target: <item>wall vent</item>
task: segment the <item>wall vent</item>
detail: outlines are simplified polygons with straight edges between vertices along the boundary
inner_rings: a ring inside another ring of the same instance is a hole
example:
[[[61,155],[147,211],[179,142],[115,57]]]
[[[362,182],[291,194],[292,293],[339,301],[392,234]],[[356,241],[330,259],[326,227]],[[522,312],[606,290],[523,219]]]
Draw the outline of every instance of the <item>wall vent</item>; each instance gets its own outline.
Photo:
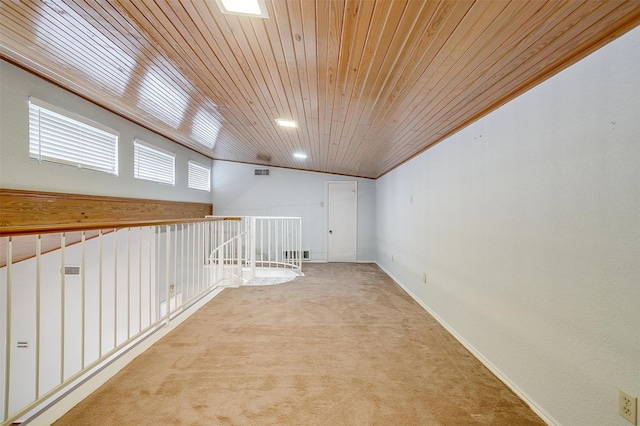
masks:
[[[266,176],[270,175],[270,169],[255,169],[253,173],[257,176]]]
[[[65,267],[61,267],[61,273],[68,276],[77,276],[81,275],[81,267],[79,266],[63,266]]]
[[[283,253],[284,259],[297,259],[299,255],[299,251],[284,251]],[[301,252],[302,256],[302,260],[310,260],[310,251],[306,250]]]

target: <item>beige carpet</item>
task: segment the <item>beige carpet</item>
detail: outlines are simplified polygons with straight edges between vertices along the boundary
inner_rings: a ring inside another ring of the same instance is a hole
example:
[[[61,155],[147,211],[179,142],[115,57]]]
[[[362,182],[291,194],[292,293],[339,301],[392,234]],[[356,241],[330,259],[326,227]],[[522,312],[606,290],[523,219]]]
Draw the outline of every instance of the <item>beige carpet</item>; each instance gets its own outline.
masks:
[[[503,384],[484,367],[382,271],[374,264],[304,264],[305,276],[285,284],[225,290],[166,337],[133,361],[130,365],[59,420],[56,425],[451,425],[544,425],[542,421]]]

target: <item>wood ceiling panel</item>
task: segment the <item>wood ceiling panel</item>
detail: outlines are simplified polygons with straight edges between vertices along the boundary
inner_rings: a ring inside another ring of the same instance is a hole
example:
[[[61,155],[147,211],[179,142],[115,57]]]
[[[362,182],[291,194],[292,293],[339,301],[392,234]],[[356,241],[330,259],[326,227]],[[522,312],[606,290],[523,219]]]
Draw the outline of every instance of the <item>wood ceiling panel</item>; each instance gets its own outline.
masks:
[[[349,56],[345,55],[343,74],[338,80],[342,81],[340,97],[334,100],[334,108],[337,99],[340,103],[337,119],[332,126],[336,130],[334,139],[338,144],[329,147],[337,147],[335,154],[330,153],[330,157],[336,158],[335,164],[338,169],[344,169],[343,162],[351,142],[348,135],[350,126],[355,120],[351,119],[359,112],[361,94],[361,87],[357,85],[359,68],[362,63],[366,45],[370,35],[371,25],[376,3],[365,1],[352,6],[352,10],[347,10],[348,15],[354,15],[353,8],[358,8],[354,29],[345,29],[342,36],[353,33],[352,42],[349,46]],[[413,3],[422,6],[419,2]]]
[[[310,148],[309,153],[309,161],[315,164],[322,164],[321,147],[319,133],[318,90],[317,82],[318,78],[317,44],[303,42],[307,40],[316,40],[316,19],[315,2],[311,0],[302,0],[298,2],[292,2],[290,11],[293,16],[291,29],[293,33],[299,35],[300,40],[295,36],[297,43],[295,43],[296,60],[295,65],[300,76],[302,86],[307,124],[307,132],[309,136]]]
[[[367,46],[365,46],[360,66],[361,70],[356,80],[352,97],[357,99],[353,110],[349,111],[349,120],[345,123],[346,129],[341,136],[346,143],[346,151],[343,156],[341,166],[347,169],[356,170],[360,167],[360,156],[353,162],[354,154],[362,145],[365,140],[360,137],[355,137],[356,134],[361,135],[367,130],[368,126],[366,119],[369,115],[377,100],[384,80],[389,72],[387,67],[382,66],[387,58],[393,58],[395,52],[388,47],[388,40],[382,38],[385,28],[397,27],[402,17],[407,14],[406,5],[397,8],[401,3],[387,3],[377,2],[367,37]],[[414,2],[412,6],[420,6],[420,14],[416,13],[414,21],[406,20],[410,24],[414,22],[421,22],[428,23],[430,19],[429,11],[433,11],[437,6],[438,2]],[[404,38],[396,37],[399,46],[404,45],[411,34],[407,33]]]
[[[249,122],[255,122],[255,118],[240,122],[237,118],[245,114],[249,117],[257,117],[261,110],[268,108],[270,97],[265,98],[257,87],[257,82],[254,77],[249,66],[244,58],[235,54],[240,49],[233,41],[230,30],[221,28],[215,20],[209,9],[211,5],[197,0],[192,2],[183,2],[185,13],[194,20],[191,24],[185,19],[185,26],[193,25],[200,30],[201,44],[208,48],[197,54],[201,62],[200,68],[205,75],[211,74],[213,78],[207,79],[212,86],[217,80],[223,94],[218,97],[218,108],[225,116],[229,117],[228,124],[223,129],[227,128],[243,137],[233,144],[224,152],[219,144],[217,149],[223,158],[231,159],[238,158],[249,158],[253,152],[249,148],[251,144],[250,136],[256,137],[256,131],[252,126],[248,129],[249,133],[239,131]],[[269,137],[273,137],[274,132],[270,132],[271,129],[264,129],[265,134],[269,132]]]
[[[376,178],[552,75],[640,23],[640,1],[536,1],[406,0],[267,0],[269,20],[222,14],[214,0],[70,0],[22,1],[0,0],[0,56],[210,158]],[[278,128],[275,118],[290,118],[298,121],[298,129]],[[307,160],[293,159],[293,152],[306,152]]]
[[[581,46],[579,41],[592,36],[593,30],[598,28],[602,21],[590,23],[595,19],[599,19],[602,15],[607,13],[608,6],[616,6],[612,3],[601,4],[598,14],[590,13],[588,17],[581,14],[587,11],[583,9],[574,10],[571,15],[557,20],[558,26],[565,26],[555,32],[560,36],[554,40],[543,46],[534,44],[531,48],[529,57],[522,63],[532,67],[526,70],[524,66],[511,65],[504,69],[497,71],[493,80],[479,85],[473,96],[457,100],[458,105],[449,105],[442,109],[439,114],[434,114],[435,119],[439,125],[434,131],[444,133],[452,131],[457,126],[461,126],[459,116],[470,116],[472,106],[478,102],[485,105],[492,101],[500,104],[508,99],[500,100],[498,93],[506,94],[526,90],[521,85],[521,81],[532,80],[536,77],[541,80],[549,76],[550,72],[545,75],[543,71],[544,67],[552,68],[555,63],[560,68],[565,68],[567,59],[567,52],[572,52],[578,57],[585,57],[585,52],[576,52],[570,49],[569,43],[573,46]],[[575,31],[570,35],[564,30],[568,24]],[[452,115],[452,111],[458,111],[458,117]],[[518,70],[522,70],[522,74],[518,74]],[[419,119],[415,119],[416,123],[419,123]],[[496,92],[493,96],[490,91]],[[575,16],[579,11],[581,15]]]
[[[445,56],[441,55],[442,50],[430,61],[429,69],[435,69],[434,73],[420,75],[416,81],[395,98],[397,104],[388,106],[380,120],[385,121],[401,115],[401,121],[397,127],[401,130],[388,137],[387,158],[392,160],[394,154],[406,158],[421,148],[410,143],[423,132],[436,128],[440,121],[435,115],[440,109],[441,104],[450,99],[450,93],[459,93],[456,99],[463,98],[465,93],[483,77],[492,74],[478,64],[488,57],[499,58],[510,51],[488,42],[492,40],[509,40],[515,29],[520,28],[540,6],[539,2],[528,2],[524,5],[500,3],[486,3],[505,7],[471,10],[461,22],[460,28],[467,29],[471,32],[460,33],[452,32],[452,37],[456,36],[456,41],[450,38],[447,42],[456,54],[452,55],[447,51]],[[464,25],[469,18],[471,22],[491,21],[491,25],[484,27]],[[455,112],[457,108],[453,107],[446,112]]]
[[[407,95],[419,96],[429,93],[416,85],[417,80],[424,75],[430,77],[437,69],[439,62],[434,62],[439,55],[446,58],[450,51],[445,46],[460,22],[474,5],[470,2],[453,1],[442,1],[431,17],[428,25],[419,36],[421,45],[415,50],[415,54],[410,60],[414,66],[407,69],[401,78],[395,90]],[[360,161],[362,171],[370,169],[377,163],[381,169],[384,165],[379,161],[388,162],[387,152],[394,144],[390,136],[403,129],[396,123],[392,122],[390,118],[378,117],[382,112],[385,99],[377,96],[376,101],[367,111],[367,117],[360,121],[370,125],[362,128],[363,132],[354,136],[367,142],[359,146],[360,151],[354,154]],[[413,107],[408,112],[414,111],[417,107]],[[405,97],[399,97],[403,102]]]

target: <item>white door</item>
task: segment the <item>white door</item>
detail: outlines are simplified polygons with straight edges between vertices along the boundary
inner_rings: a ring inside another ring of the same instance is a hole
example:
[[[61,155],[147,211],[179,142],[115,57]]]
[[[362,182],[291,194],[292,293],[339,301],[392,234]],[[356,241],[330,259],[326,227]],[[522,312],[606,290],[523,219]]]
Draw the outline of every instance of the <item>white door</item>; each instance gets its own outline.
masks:
[[[328,246],[328,252],[327,257],[329,262],[355,262],[356,258],[357,202],[357,182],[353,181],[341,181],[339,182],[327,182]]]

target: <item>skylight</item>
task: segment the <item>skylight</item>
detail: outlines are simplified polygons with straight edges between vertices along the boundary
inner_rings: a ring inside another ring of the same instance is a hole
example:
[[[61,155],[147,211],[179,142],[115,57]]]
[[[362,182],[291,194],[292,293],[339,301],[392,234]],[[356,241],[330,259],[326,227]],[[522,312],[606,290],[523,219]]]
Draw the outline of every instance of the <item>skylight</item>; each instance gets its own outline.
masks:
[[[217,0],[219,7],[223,13],[264,18],[269,18],[264,0]]]
[[[282,119],[281,118],[275,120],[280,126],[285,127],[297,128],[297,122],[292,120]]]

